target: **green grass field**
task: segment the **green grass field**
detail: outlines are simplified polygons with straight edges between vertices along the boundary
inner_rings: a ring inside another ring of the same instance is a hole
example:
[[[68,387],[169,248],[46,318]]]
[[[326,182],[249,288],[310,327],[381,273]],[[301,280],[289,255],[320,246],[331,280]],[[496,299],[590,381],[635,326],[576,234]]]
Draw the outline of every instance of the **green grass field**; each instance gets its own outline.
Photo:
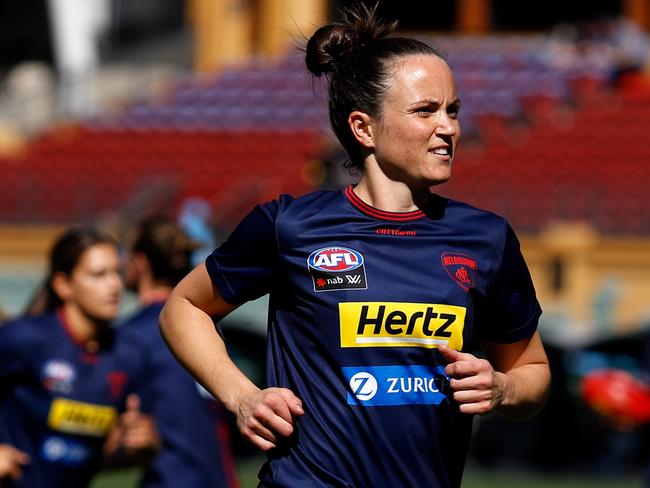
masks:
[[[469,467],[466,471],[462,488],[642,488],[642,483],[638,475],[632,475],[625,477],[610,477],[581,475],[577,474],[565,475],[544,475],[513,471],[485,471]],[[91,488],[136,488],[139,470],[127,470],[101,474],[91,486]],[[257,471],[263,459],[259,458],[238,463],[238,471],[242,488],[253,488],[257,486]]]

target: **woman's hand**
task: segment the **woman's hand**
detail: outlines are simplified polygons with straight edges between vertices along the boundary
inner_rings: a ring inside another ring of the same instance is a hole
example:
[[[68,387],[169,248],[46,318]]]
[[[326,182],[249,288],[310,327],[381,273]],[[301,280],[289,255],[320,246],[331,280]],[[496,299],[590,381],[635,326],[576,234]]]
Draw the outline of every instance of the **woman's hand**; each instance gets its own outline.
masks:
[[[127,399],[127,410],[120,417],[119,421],[122,425],[124,429],[121,442],[123,447],[127,453],[134,456],[143,452],[155,452],[160,448],[161,442],[153,417],[140,411],[140,398],[136,395],[130,395]]]
[[[451,379],[450,383],[454,399],[459,403],[461,412],[469,414],[484,414],[496,409],[504,417],[511,420],[523,420],[536,414],[543,406],[550,384],[550,370],[539,332],[535,332],[530,338],[506,344],[484,341],[482,345],[488,359],[479,359],[471,354],[458,352],[446,346],[440,346],[439,351],[449,363],[446,367],[445,372]]]
[[[229,356],[223,340],[215,327],[214,321],[222,318],[237,307],[226,302],[212,282],[204,262],[196,268],[174,288],[160,315],[161,332],[172,352],[181,363],[212,395],[224,404],[226,408],[236,416],[238,428],[244,438],[264,452],[277,447],[280,441],[295,433],[295,418],[304,414],[301,401],[291,390],[283,388],[270,388],[261,390],[237,367]]]
[[[460,412],[468,414],[486,414],[497,408],[501,404],[507,383],[505,375],[494,370],[490,362],[485,359],[481,359],[469,353],[462,353],[445,345],[439,347],[439,353],[449,362],[444,371],[450,378],[450,386],[453,391],[453,398],[459,405]]]
[[[301,400],[295,396],[291,390],[283,388],[268,388],[263,390],[256,389],[243,394],[240,398],[235,411],[238,427],[242,435],[250,442],[262,450],[267,451],[276,447],[282,438],[286,438],[292,435],[295,429],[295,418],[304,414]]]
[[[0,481],[3,479],[10,478],[14,480],[19,480],[22,476],[22,466],[29,464],[30,460],[29,456],[24,452],[19,450],[8,444],[0,444]]]
[[[140,398],[136,395],[128,395],[126,405],[126,411],[121,414],[111,431],[104,445],[104,454],[109,460],[108,465],[128,465],[148,462],[159,449],[161,442],[153,417],[140,411]]]

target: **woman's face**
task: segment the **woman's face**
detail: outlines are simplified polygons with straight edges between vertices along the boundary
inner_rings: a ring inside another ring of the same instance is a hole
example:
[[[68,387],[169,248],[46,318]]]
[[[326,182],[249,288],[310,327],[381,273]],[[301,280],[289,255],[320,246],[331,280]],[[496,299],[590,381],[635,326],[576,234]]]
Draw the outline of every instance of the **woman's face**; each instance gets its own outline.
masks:
[[[393,62],[393,72],[381,107],[382,113],[376,118],[371,117],[372,145],[375,158],[381,169],[391,179],[422,187],[446,182],[451,174],[451,167],[461,132],[458,117],[460,103],[452,73],[445,61],[434,55],[418,55],[399,58]]]
[[[120,272],[120,260],[116,248],[110,244],[97,244],[87,249],[81,256],[76,266],[67,280],[67,297],[64,301],[73,301],[85,315],[97,320],[110,321],[117,317],[119,310],[119,302],[123,288],[123,284]]]

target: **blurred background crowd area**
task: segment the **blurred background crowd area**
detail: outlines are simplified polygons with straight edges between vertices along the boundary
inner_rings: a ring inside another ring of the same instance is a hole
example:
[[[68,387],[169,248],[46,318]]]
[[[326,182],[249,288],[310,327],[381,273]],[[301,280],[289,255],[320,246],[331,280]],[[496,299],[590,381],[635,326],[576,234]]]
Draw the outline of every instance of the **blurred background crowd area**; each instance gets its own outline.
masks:
[[[348,0],[23,0],[0,3],[0,308],[7,317],[19,315],[42,277],[47,249],[58,231],[69,224],[96,223],[124,236],[131,224],[154,214],[174,215],[208,253],[253,205],[284,193],[297,195],[317,189],[340,189],[356,180],[341,164],[346,158],[328,127],[325,84],[308,76],[300,47],[318,25],[337,16]],[[487,466],[498,463],[617,472],[638,469],[647,437],[642,428],[603,425],[579,400],[579,378],[592,369],[614,364],[638,375],[639,346],[650,328],[650,57],[650,0],[561,1],[473,0],[383,1],[378,5],[381,16],[399,19],[401,28],[442,47],[455,74],[462,103],[463,137],[452,180],[435,191],[505,215],[519,234],[544,311],[540,327],[557,377],[549,403],[541,417],[508,434],[498,419],[482,421],[472,459]],[[231,330],[264,336],[264,300],[241,311]],[[257,361],[242,347],[242,361]],[[489,443],[497,435],[503,449]]]

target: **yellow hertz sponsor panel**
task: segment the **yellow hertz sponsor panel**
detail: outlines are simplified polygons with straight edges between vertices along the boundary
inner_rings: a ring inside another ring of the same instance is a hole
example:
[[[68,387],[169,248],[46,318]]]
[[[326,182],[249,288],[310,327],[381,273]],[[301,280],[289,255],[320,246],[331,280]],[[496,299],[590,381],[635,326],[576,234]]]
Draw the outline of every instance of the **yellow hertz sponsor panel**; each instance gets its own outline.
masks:
[[[341,347],[413,347],[434,348],[447,343],[452,349],[462,350],[466,311],[465,307],[440,304],[386,302],[353,302],[351,303],[339,303],[340,333]]]
[[[61,398],[55,398],[51,405],[48,420],[48,426],[57,431],[98,437],[106,435],[113,424],[117,416],[117,412],[114,407],[92,404]]]

